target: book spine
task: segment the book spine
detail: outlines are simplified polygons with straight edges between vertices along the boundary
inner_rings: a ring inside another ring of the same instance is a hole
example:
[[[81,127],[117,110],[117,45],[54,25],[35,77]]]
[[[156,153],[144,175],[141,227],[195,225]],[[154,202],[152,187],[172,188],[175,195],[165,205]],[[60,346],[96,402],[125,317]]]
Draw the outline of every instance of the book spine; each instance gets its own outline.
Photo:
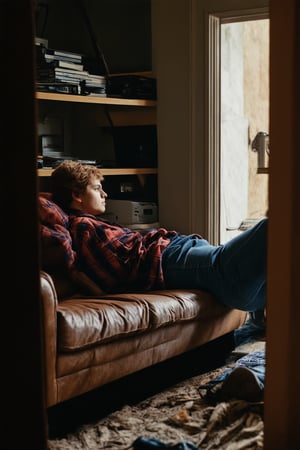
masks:
[[[59,67],[74,70],[79,71],[83,71],[84,67],[82,64],[65,61],[59,60],[55,61],[55,62],[58,68]]]
[[[78,53],[69,51],[53,49],[54,48],[48,48],[48,46],[45,50],[47,54],[50,54],[60,56],[72,57],[78,60],[79,63],[82,59],[82,57],[83,55]]]
[[[45,59],[47,62],[54,61],[63,61],[75,63],[82,63],[79,60],[70,56],[63,56],[52,54],[45,53]]]
[[[54,54],[58,56],[62,56],[74,58],[75,59],[79,61],[77,62],[81,62],[82,60],[82,55],[80,54],[75,53],[71,52],[56,50],[54,50]]]

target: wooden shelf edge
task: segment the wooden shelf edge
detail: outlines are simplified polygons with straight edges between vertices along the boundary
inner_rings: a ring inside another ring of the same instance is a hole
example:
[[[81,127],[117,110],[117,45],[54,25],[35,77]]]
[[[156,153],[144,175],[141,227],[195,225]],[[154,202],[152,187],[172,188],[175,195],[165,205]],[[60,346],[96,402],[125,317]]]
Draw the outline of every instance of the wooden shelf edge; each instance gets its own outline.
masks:
[[[140,107],[147,106],[153,107],[157,106],[157,101],[155,100],[134,99],[130,99],[110,97],[83,96],[79,95],[65,94],[44,92],[36,91],[36,99],[41,100],[45,100],[58,101],[79,103],[96,104],[108,105],[125,106],[136,106]]]
[[[157,168],[101,168],[101,171],[104,176],[110,176],[131,175],[148,175],[155,174],[159,173]],[[47,177],[51,176],[53,169],[49,168],[50,169],[47,168],[43,169],[38,169],[37,168],[38,176],[43,177]]]

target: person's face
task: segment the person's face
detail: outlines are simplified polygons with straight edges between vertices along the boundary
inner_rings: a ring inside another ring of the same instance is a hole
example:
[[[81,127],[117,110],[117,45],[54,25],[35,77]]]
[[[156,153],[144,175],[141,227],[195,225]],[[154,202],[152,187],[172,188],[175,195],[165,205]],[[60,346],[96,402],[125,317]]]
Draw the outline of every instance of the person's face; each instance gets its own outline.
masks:
[[[94,176],[92,176],[89,184],[88,184],[85,192],[76,196],[76,202],[80,204],[80,210],[90,214],[95,215],[103,214],[106,209],[106,200],[107,194],[102,188],[101,180]]]

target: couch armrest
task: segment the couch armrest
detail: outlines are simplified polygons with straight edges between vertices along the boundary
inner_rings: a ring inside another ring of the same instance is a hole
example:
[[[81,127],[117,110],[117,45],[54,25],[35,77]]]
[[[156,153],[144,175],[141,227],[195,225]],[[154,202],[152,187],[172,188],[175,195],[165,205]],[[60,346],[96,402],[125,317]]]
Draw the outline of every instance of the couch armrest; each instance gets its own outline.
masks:
[[[56,363],[57,357],[57,305],[58,303],[56,291],[52,277],[47,273],[41,270],[40,277],[40,297],[42,304],[42,328],[44,352],[45,364],[45,380],[46,400],[48,406],[56,403],[57,399]]]

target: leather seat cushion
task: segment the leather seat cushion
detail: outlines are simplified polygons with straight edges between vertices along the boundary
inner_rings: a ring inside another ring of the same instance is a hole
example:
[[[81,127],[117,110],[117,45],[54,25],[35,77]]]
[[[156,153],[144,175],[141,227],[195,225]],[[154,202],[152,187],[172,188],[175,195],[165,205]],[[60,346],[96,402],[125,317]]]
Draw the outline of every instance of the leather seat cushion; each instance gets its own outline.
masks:
[[[59,352],[71,352],[90,347],[100,343],[116,340],[123,336],[128,336],[182,321],[193,320],[201,316],[201,320],[210,320],[211,317],[219,315],[224,310],[224,306],[215,301],[209,294],[201,291],[167,290],[142,293],[106,295],[96,298],[71,298],[59,303],[57,308],[58,320],[58,338]]]

